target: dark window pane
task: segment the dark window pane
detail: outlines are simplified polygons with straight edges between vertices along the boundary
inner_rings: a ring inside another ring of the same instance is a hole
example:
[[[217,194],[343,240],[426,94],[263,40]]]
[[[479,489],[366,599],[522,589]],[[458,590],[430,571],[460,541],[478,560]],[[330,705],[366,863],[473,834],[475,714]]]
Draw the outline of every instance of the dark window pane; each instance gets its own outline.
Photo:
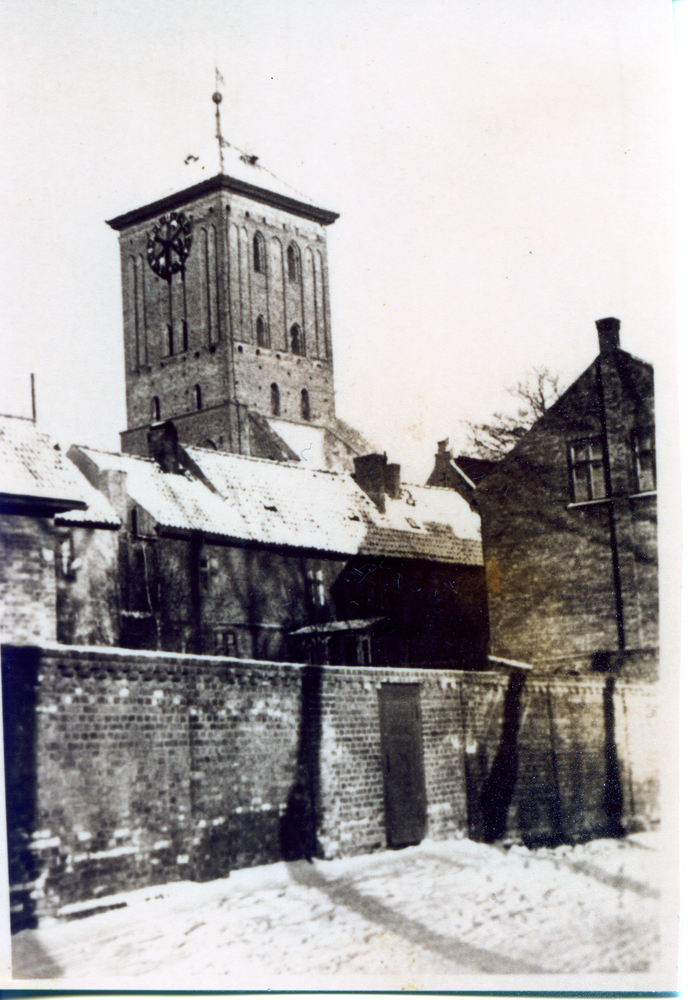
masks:
[[[590,464],[590,499],[597,499],[605,496],[604,472],[601,462],[595,462]]]

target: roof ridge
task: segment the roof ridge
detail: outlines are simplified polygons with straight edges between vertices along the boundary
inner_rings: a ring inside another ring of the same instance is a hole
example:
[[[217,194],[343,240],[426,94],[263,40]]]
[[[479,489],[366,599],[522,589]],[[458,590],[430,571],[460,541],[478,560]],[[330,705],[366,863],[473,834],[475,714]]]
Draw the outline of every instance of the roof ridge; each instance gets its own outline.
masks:
[[[20,420],[31,423],[35,426],[35,421],[32,417],[28,417],[20,415],[0,413],[0,419]]]
[[[143,456],[131,453],[113,451],[94,447],[89,445],[74,444],[70,447],[73,447],[103,455],[109,455],[114,457],[132,459],[149,463],[156,465],[157,464],[154,459],[149,456]]]
[[[437,485],[413,483],[405,481],[401,481],[400,486],[412,487],[416,489],[431,490],[445,490],[452,493],[457,492],[451,487]]]
[[[346,475],[335,470],[309,468],[305,463],[287,460],[273,459],[256,456],[251,456],[233,452],[226,452],[195,445],[185,445],[181,445],[186,451],[195,450],[214,456],[224,457],[267,465],[272,468],[281,467],[312,474],[332,476],[337,477]]]

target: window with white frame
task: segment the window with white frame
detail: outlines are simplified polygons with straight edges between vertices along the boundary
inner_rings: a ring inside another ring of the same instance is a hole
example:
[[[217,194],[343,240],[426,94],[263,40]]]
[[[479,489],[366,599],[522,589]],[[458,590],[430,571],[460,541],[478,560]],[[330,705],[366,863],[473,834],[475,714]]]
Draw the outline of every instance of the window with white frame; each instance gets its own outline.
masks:
[[[312,605],[322,607],[325,603],[325,593],[323,577],[323,570],[309,570],[307,573],[310,600]]]
[[[237,639],[236,632],[232,630],[218,630],[215,634],[215,655],[224,656],[237,656]]]
[[[581,502],[604,498],[606,494],[603,461],[603,447],[601,437],[589,437],[569,443],[569,460],[573,498],[575,502]]]
[[[74,557],[74,541],[71,533],[67,536],[62,538],[59,543],[57,565],[59,575],[64,579],[74,579],[76,576],[76,561]]]

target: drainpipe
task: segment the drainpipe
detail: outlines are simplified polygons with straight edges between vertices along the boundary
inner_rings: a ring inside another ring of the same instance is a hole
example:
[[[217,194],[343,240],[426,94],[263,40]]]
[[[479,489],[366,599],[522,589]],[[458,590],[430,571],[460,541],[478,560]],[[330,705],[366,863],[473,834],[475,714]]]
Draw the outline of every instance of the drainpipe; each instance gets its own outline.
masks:
[[[611,317],[596,321],[601,351],[596,360],[596,379],[599,398],[605,490],[605,495],[608,499],[610,548],[611,553],[618,643],[619,650],[623,652],[626,648],[625,635],[623,599],[620,572],[614,501],[612,494],[612,484],[602,365],[602,357],[612,353],[619,348],[619,334],[620,320]]]

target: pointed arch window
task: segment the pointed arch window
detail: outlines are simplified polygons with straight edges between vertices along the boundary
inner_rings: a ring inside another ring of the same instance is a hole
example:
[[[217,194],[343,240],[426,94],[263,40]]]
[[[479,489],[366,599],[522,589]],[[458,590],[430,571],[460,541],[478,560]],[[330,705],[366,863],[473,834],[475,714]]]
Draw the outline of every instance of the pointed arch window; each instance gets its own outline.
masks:
[[[195,406],[197,410],[202,410],[202,390],[200,385],[196,384],[194,387],[194,396]]]
[[[291,327],[290,334],[290,341],[291,353],[295,355],[302,355],[305,353],[303,349],[303,340],[300,328],[296,323]]]
[[[151,407],[151,416],[153,421],[160,421],[160,402],[159,397],[155,396],[152,400]]]
[[[303,420],[310,421],[311,416],[309,395],[308,390],[305,388],[301,390],[301,416]]]
[[[280,393],[278,385],[276,383],[272,383],[270,388],[271,392],[271,409],[274,416],[280,416]]]
[[[262,316],[259,316],[256,321],[256,341],[259,347],[269,348],[270,342],[268,333],[265,322]]]
[[[257,231],[254,235],[253,240],[253,266],[255,272],[264,274],[266,269],[265,259],[265,246],[264,239],[261,233]]]
[[[299,248],[295,243],[291,243],[287,250],[288,277],[290,282],[295,283],[300,281],[301,273],[301,261]]]

